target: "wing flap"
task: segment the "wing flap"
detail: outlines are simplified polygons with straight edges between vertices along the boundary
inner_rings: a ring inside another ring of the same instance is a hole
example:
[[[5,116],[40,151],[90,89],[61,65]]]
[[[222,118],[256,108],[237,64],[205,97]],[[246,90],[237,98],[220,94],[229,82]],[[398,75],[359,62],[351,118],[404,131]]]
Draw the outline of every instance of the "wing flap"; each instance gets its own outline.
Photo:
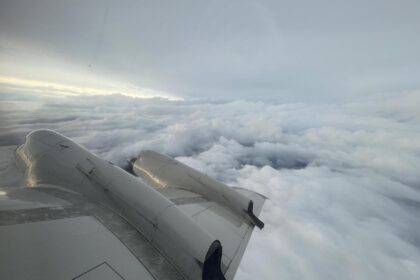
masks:
[[[1,266],[0,279],[139,279],[152,280],[153,278],[147,270],[130,252],[120,241],[94,218],[87,216],[68,218],[5,226],[0,226],[0,242],[1,246],[0,259]]]

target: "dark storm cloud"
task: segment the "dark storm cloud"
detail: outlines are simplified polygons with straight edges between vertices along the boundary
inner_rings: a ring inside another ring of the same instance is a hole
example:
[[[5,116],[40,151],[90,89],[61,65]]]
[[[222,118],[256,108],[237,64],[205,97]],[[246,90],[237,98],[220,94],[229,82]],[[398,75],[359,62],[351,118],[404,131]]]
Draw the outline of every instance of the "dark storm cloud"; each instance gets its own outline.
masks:
[[[66,117],[47,118],[32,118],[19,121],[19,124],[46,124],[59,123],[68,121],[72,121],[78,118],[74,116],[68,116]]]
[[[0,135],[0,146],[18,145],[24,142],[25,138],[25,134],[21,133],[11,133],[5,132]]]
[[[2,102],[1,143],[10,144],[14,141],[13,135],[21,135],[39,127],[54,129],[72,138],[106,159],[125,167],[126,160],[136,156],[143,149],[151,149],[168,154],[224,182],[257,191],[269,197],[261,214],[266,226],[263,231],[255,231],[238,272],[237,279],[416,279],[420,272],[419,210],[420,200],[420,129],[420,115],[417,107],[420,102],[420,93],[416,91],[388,99],[372,98],[361,103],[329,104],[280,104],[240,101],[224,103],[211,103],[200,101],[167,101],[162,99],[148,100],[134,99],[121,96],[75,97],[34,102],[30,101]],[[30,117],[43,123],[26,122]]]
[[[109,80],[121,80],[135,87],[145,87],[169,92],[185,97],[270,99],[317,100],[323,98],[352,99],[354,95],[363,97],[367,94],[396,92],[420,88],[420,37],[417,30],[420,25],[420,2],[415,0],[321,1],[213,1],[136,1],[132,0],[116,1],[57,1],[5,0],[0,2],[0,58],[3,63],[0,74],[16,76],[24,72],[23,77],[45,80],[56,79],[82,85],[88,81],[90,75],[97,75]]]

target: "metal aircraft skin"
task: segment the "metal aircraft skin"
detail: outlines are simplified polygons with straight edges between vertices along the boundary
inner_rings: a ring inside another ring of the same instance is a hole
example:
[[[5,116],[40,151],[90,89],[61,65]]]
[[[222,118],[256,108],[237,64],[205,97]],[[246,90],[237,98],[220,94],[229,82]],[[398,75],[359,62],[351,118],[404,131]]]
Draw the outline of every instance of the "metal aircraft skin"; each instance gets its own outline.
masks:
[[[100,158],[61,134],[50,130],[37,130],[28,134],[25,143],[20,146],[0,147],[0,279],[159,279],[233,279],[254,227],[263,228],[264,224],[258,219],[265,197],[252,191],[237,187],[229,187],[171,158],[153,151],[142,151],[138,157],[131,160],[132,174]]]

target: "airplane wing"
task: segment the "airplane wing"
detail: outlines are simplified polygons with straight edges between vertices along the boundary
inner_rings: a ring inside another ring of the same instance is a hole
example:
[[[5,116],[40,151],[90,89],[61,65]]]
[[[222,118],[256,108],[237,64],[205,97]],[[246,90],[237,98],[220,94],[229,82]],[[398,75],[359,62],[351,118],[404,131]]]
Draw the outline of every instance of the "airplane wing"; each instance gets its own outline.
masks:
[[[264,197],[246,189],[228,187],[172,159],[151,151],[144,152],[132,164],[139,177],[134,176],[93,154],[64,136],[50,130],[38,130],[28,135],[25,143],[20,146],[0,147],[0,279],[233,279],[254,226],[262,228],[263,224],[257,217],[264,201]],[[163,173],[155,172],[149,158],[168,161]]]
[[[264,224],[255,216],[260,213],[265,197],[257,193],[241,188],[230,188],[195,170],[174,159],[153,151],[142,151],[138,158],[132,160],[133,172],[151,186],[174,203],[197,223],[223,244],[222,264],[222,271],[227,279],[233,279],[252,232],[255,225],[262,228]],[[249,203],[252,203],[252,218],[248,214]]]

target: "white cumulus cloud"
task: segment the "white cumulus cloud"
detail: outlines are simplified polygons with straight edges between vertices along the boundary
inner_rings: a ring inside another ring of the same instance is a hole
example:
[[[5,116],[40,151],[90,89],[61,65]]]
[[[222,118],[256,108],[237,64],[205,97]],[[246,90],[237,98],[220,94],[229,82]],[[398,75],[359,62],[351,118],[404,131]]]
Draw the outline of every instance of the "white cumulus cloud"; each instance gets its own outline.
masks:
[[[56,130],[75,140],[106,159],[124,167],[127,159],[135,156],[143,149],[152,149],[172,156],[228,184],[248,188],[266,195],[268,199],[261,214],[266,226],[262,231],[255,230],[235,279],[417,279],[420,274],[420,151],[420,92],[411,92],[401,96],[387,99],[373,98],[361,103],[317,104],[281,104],[241,101],[218,103],[199,101],[168,101],[161,99],[142,100],[119,96],[71,97],[60,99],[1,101],[0,145],[11,145],[23,142],[25,134],[34,129],[47,128]]]

